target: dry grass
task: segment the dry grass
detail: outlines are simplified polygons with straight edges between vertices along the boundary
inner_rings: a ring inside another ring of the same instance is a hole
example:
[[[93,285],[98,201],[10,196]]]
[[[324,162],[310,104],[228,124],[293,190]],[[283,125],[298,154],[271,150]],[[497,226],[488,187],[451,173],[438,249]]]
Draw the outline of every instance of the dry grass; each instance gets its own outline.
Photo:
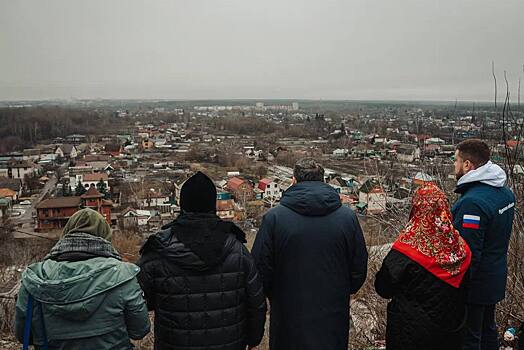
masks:
[[[113,233],[112,240],[112,244],[115,249],[119,252],[123,260],[129,262],[136,263],[139,257],[139,252],[140,248],[144,241],[141,235],[131,231],[119,231]]]

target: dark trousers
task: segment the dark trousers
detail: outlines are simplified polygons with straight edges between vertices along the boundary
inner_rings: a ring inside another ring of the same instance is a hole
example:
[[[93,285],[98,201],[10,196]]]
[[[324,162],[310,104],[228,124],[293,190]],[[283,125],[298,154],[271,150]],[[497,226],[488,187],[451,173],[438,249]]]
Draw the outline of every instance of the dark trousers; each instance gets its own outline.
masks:
[[[464,332],[463,346],[462,350],[499,350],[499,342],[497,328],[495,318],[495,305],[485,305],[467,304],[467,319]]]

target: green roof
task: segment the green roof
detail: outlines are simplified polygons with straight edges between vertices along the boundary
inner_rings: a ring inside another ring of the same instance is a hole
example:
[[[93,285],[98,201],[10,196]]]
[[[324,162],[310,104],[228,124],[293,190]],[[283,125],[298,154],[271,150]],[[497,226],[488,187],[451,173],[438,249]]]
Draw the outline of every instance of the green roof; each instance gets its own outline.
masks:
[[[367,204],[365,203],[357,203],[356,206],[357,209],[362,210],[366,208],[367,206]]]

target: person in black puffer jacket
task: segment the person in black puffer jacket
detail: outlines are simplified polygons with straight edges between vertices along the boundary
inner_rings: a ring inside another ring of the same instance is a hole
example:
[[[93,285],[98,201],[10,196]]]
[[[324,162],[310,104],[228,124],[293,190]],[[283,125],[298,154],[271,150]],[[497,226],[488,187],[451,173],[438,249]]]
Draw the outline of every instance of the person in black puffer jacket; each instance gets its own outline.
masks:
[[[234,223],[222,221],[216,214],[216,190],[212,181],[204,173],[199,172],[186,181],[182,188],[180,201],[182,212],[173,222],[163,227],[161,231],[149,238],[141,249],[142,256],[138,262],[141,269],[138,279],[144,292],[148,308],[155,311],[155,350],[161,350],[237,350],[255,347],[260,343],[263,336],[266,313],[266,303],[261,282],[251,255],[244,245],[246,236]]]

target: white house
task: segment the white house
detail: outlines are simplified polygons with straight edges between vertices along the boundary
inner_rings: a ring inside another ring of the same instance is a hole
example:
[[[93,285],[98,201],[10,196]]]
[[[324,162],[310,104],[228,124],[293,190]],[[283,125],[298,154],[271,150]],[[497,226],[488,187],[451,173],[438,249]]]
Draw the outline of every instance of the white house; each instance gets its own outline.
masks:
[[[70,177],[70,185],[73,190],[75,190],[77,185],[80,182],[87,190],[91,185],[96,186],[102,179],[108,192],[110,189],[108,179],[109,179],[107,173],[90,173],[88,174],[78,174],[73,177]]]
[[[165,213],[169,212],[171,208],[171,205],[169,196],[156,192],[152,191],[146,195],[146,198],[141,199],[140,202],[141,206],[145,208],[157,208],[160,212]]]
[[[78,155],[78,151],[76,147],[74,145],[70,144],[63,144],[56,147],[55,154],[62,158],[75,159]]]
[[[280,200],[282,195],[283,190],[282,189],[278,181],[272,180],[274,179],[265,178],[261,180],[260,180],[257,187],[259,190],[263,191],[263,198],[266,199],[276,201]]]
[[[333,152],[333,156],[339,158],[345,158],[349,154],[349,150],[347,149],[335,149]]]
[[[367,205],[366,206],[367,213],[383,213],[386,209],[387,195],[382,186],[376,181],[370,179],[365,182],[362,186],[359,191],[359,203]]]
[[[151,211],[147,210],[133,209],[128,209],[123,215],[125,226],[146,226],[151,218],[152,216]]]
[[[30,176],[35,174],[38,172],[38,168],[33,162],[27,161],[19,161],[13,160],[0,165],[0,177],[7,177],[13,179],[18,179],[24,182],[25,180],[25,175]]]
[[[397,147],[397,158],[400,162],[411,163],[415,161],[420,159],[421,152],[419,147],[418,147],[414,145],[404,144]]]

